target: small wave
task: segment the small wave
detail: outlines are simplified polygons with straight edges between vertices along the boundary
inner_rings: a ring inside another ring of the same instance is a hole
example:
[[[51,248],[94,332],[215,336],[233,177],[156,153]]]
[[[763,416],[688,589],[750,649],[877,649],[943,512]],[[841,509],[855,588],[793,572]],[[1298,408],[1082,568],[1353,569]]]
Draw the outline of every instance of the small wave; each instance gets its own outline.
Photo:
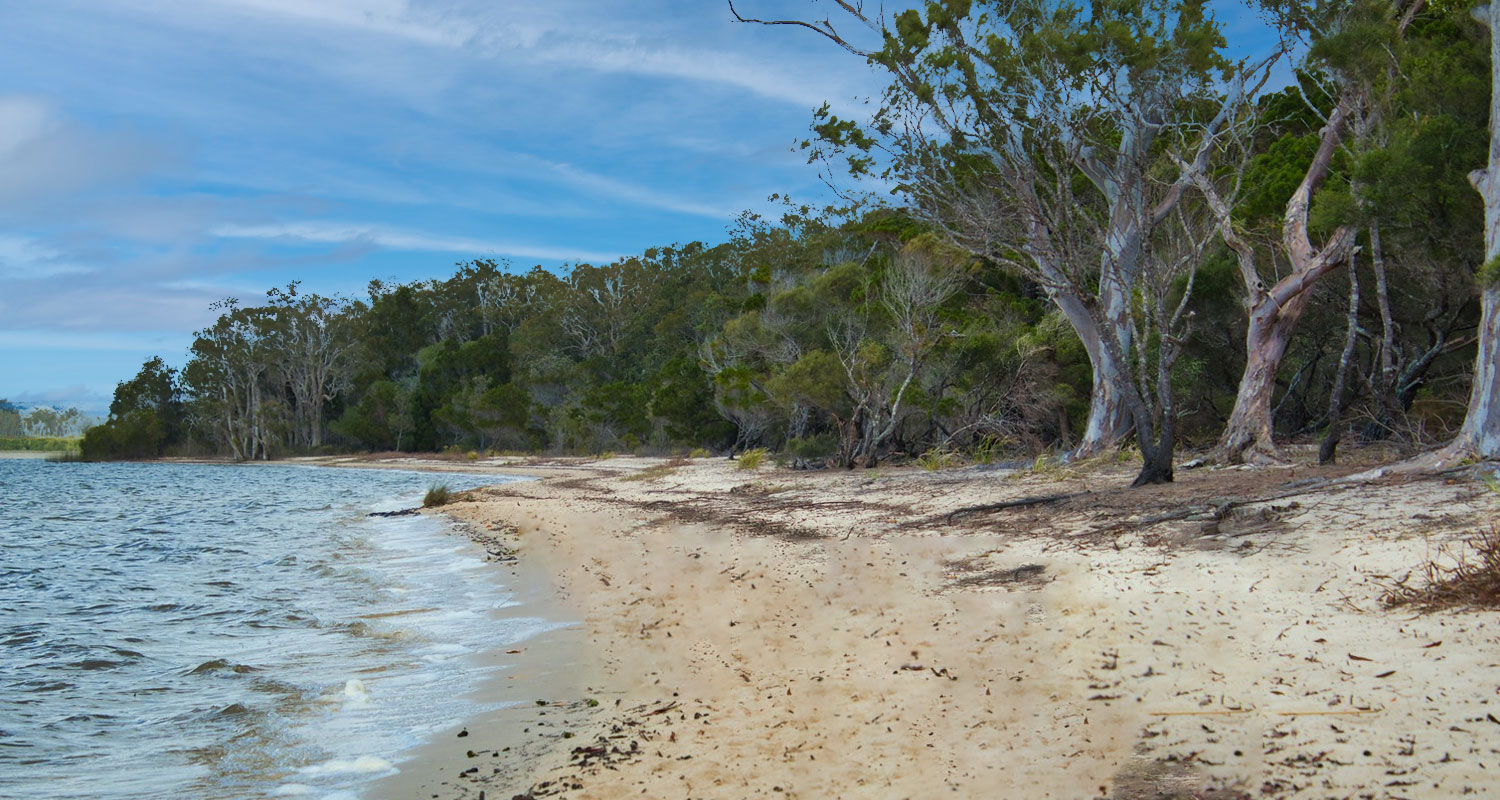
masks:
[[[34,692],[41,693],[59,691],[70,689],[74,686],[72,683],[57,681],[32,681],[21,684],[22,689],[27,692]]]
[[[394,769],[393,765],[387,760],[374,756],[361,756],[351,760],[335,759],[319,764],[301,768],[299,772],[310,775],[347,774],[367,774],[390,771]]]
[[[114,660],[98,658],[89,658],[80,660],[66,665],[67,668],[90,671],[91,670],[102,670],[111,669],[127,665],[131,661],[125,660]]]

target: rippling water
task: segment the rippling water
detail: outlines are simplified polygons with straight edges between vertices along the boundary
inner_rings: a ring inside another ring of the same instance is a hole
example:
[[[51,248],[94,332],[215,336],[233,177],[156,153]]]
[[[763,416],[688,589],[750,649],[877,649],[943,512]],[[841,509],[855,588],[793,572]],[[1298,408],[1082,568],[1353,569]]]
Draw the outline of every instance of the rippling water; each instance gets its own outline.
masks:
[[[141,464],[67,464],[0,460],[0,798],[242,798],[276,796],[351,797],[425,737],[481,709],[467,697],[486,676],[474,654],[490,652],[551,626],[540,619],[519,619],[496,613],[510,601],[477,549],[433,518],[370,518],[367,512],[415,506],[435,476],[397,471]],[[457,489],[505,480],[494,476],[443,475],[441,481]]]

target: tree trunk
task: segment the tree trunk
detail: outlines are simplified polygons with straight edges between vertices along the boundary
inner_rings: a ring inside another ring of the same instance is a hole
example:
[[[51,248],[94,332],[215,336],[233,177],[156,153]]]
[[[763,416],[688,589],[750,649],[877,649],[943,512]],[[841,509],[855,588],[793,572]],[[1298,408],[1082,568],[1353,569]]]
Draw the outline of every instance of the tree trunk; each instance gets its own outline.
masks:
[[[1310,297],[1310,293],[1305,292],[1297,295],[1285,306],[1278,309],[1271,295],[1264,296],[1250,314],[1246,335],[1247,362],[1240,382],[1235,404],[1219,443],[1222,456],[1228,463],[1272,463],[1279,460],[1273,437],[1271,405],[1275,389],[1275,378],[1295,327]]]
[[[1342,433],[1342,421],[1343,401],[1348,373],[1354,356],[1358,335],[1358,317],[1360,290],[1356,266],[1352,258],[1349,267],[1350,291],[1346,322],[1346,337],[1330,395],[1328,417],[1328,430],[1319,448],[1319,464],[1324,465],[1334,463],[1337,449]]]
[[[1437,456],[1440,464],[1453,462],[1470,455],[1485,459],[1500,458],[1500,284],[1495,273],[1500,272],[1500,35],[1500,0],[1474,10],[1475,17],[1489,28],[1491,34],[1492,90],[1490,117],[1491,141],[1487,168],[1474,171],[1470,176],[1471,183],[1481,195],[1485,211],[1485,262],[1478,275],[1481,291],[1481,318],[1478,334],[1478,351],[1466,418],[1456,439]]]
[[[1103,345],[1097,324],[1086,306],[1079,298],[1056,293],[1052,299],[1063,312],[1081,341],[1090,360],[1093,375],[1088,419],[1081,439],[1069,455],[1072,460],[1096,455],[1120,443],[1131,432],[1131,417],[1125,401],[1121,383],[1128,380],[1128,375]]]
[[[1143,448],[1143,467],[1131,485],[1134,489],[1146,485],[1169,483],[1173,482],[1173,458],[1175,447],[1171,436],[1166,436],[1163,441]]]
[[[1313,196],[1326,178],[1355,104],[1355,96],[1346,92],[1334,109],[1320,135],[1319,147],[1300,184],[1286,204],[1282,230],[1283,246],[1293,271],[1268,289],[1261,286],[1248,245],[1234,231],[1228,208],[1208,183],[1203,185],[1218,218],[1224,240],[1236,252],[1248,294],[1246,303],[1249,314],[1246,337],[1247,360],[1234,407],[1219,444],[1219,457],[1227,463],[1261,463],[1279,460],[1273,437],[1271,403],[1276,375],[1292,333],[1309,300],[1312,288],[1320,278],[1335,269],[1354,245],[1354,230],[1346,225],[1337,230],[1319,251],[1309,238],[1308,218]]]

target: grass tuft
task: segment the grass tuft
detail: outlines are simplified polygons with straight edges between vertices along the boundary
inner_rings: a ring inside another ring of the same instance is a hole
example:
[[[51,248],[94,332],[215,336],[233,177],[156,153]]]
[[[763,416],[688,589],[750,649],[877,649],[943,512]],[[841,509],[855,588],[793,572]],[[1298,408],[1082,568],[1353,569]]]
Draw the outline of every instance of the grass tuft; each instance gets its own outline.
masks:
[[[439,507],[450,503],[454,499],[453,494],[449,486],[445,484],[434,484],[429,487],[423,499],[423,508],[430,508]]]
[[[1451,608],[1500,609],[1500,526],[1492,524],[1488,529],[1478,531],[1465,542],[1462,550],[1471,551],[1455,553],[1445,547],[1439,551],[1439,555],[1419,567],[1418,573],[1422,579],[1422,585],[1412,586],[1407,583],[1414,576],[1408,575],[1385,592],[1381,599],[1387,607],[1411,606],[1425,612]]]
[[[625,481],[656,481],[671,476],[677,472],[677,467],[670,462],[646,467],[621,478]]]
[[[737,468],[743,470],[754,470],[759,468],[767,459],[769,455],[769,451],[764,448],[756,448],[742,452],[737,461]]]
[[[925,470],[930,472],[948,469],[958,465],[961,461],[960,455],[945,447],[935,447],[923,453],[916,458],[916,463]]]

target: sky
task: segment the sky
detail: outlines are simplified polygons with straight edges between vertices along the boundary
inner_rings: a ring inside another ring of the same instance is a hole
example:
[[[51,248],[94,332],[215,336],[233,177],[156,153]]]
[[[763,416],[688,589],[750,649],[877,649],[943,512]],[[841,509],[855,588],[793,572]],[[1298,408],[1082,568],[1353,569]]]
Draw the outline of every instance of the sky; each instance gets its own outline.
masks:
[[[230,296],[252,301],[296,279],[305,291],[360,296],[371,279],[402,282],[449,276],[457,263],[481,257],[507,261],[516,269],[605,262],[661,244],[720,240],[742,210],[773,211],[772,193],[821,204],[833,195],[794,143],[807,136],[813,110],[827,101],[839,114],[859,116],[883,84],[866,64],[807,31],[739,24],[721,0],[93,0],[9,0],[0,29],[0,398],[100,412],[116,386],[155,354],[180,367],[193,334],[218,316],[210,304]],[[828,0],[736,0],[742,13],[775,17],[836,12]]]

